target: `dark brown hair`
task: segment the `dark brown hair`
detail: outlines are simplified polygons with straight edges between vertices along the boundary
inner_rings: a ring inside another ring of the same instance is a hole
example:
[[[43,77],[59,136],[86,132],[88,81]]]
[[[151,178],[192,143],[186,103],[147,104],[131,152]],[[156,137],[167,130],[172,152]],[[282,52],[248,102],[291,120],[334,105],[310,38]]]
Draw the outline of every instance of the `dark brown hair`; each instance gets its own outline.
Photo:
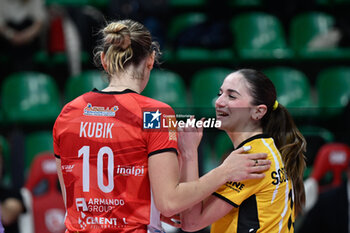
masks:
[[[276,91],[274,86],[270,79],[260,72],[252,69],[242,69],[237,71],[244,77],[248,84],[248,88],[253,99],[251,104],[255,105],[259,105],[263,104],[267,106],[267,112],[261,120],[261,125],[263,129],[263,132],[271,136],[274,140],[277,147],[281,153],[282,157],[287,173],[287,177],[292,181],[295,195],[295,201],[296,213],[300,213],[305,202],[305,193],[303,181],[303,175],[306,164],[304,154],[306,150],[306,141],[305,139],[296,126],[291,116],[287,110],[283,105],[278,104],[277,108],[273,109],[276,99]]]

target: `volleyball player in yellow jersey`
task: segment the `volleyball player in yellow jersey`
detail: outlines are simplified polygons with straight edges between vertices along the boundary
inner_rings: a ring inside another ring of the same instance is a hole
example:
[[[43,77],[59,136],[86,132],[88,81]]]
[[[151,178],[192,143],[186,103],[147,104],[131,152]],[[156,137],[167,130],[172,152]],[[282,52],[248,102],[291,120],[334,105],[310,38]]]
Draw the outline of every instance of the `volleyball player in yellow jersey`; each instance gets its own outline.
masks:
[[[194,231],[212,224],[211,233],[240,232],[250,233],[255,232],[273,233],[282,232],[294,232],[294,222],[296,214],[300,211],[305,201],[303,181],[303,172],[305,165],[304,153],[306,144],[305,140],[296,127],[288,112],[276,99],[276,90],[271,81],[263,73],[250,69],[242,69],[228,75],[225,79],[219,91],[216,107],[217,119],[222,121],[221,129],[226,131],[235,147],[249,146],[253,147],[248,153],[268,153],[268,159],[272,161],[270,169],[265,172],[265,177],[260,180],[247,180],[239,182],[228,182],[220,187],[216,192],[205,200],[182,213],[182,228],[187,231]],[[201,139],[202,129],[185,129],[179,131],[179,146],[184,162],[182,173],[187,182],[198,178],[197,161],[197,148]],[[256,164],[260,164],[257,159]]]

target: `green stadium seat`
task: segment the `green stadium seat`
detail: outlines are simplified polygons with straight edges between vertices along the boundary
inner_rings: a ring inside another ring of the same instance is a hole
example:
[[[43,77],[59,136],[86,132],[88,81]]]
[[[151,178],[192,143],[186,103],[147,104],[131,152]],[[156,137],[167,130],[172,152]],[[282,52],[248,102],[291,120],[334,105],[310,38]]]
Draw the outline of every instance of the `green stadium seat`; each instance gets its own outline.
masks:
[[[204,117],[208,118],[211,117],[215,117],[215,102],[217,98],[218,93],[223,81],[227,75],[234,71],[226,68],[214,67],[212,68],[202,69],[194,74],[192,78],[190,87],[192,96],[193,106],[195,113],[199,115],[198,120],[200,117]]]
[[[261,7],[263,4],[263,0],[229,0],[228,2],[230,6],[235,7]]]
[[[226,132],[219,132],[218,136],[215,139],[214,145],[216,157],[219,163],[224,157],[225,157],[232,151],[234,150],[234,146],[232,143],[232,142]]]
[[[343,48],[331,46],[319,47],[311,47],[310,43],[313,39],[317,37],[328,33],[332,30],[335,23],[334,17],[328,14],[320,12],[307,12],[296,16],[292,19],[290,29],[290,42],[292,47],[296,53],[296,56],[299,58],[311,60],[315,60],[346,59],[350,59],[350,48]]]
[[[170,62],[211,62],[209,63],[218,62],[230,62],[234,59],[234,55],[231,49],[232,48],[213,49],[209,49],[201,47],[186,47],[180,46],[167,53],[172,53],[172,55],[167,54],[168,58],[170,58]],[[167,36],[169,41],[174,44],[178,36],[184,31],[188,28],[205,22],[207,20],[207,16],[204,13],[192,12],[177,15],[171,20]]]
[[[318,75],[316,79],[316,88],[318,95],[318,104],[321,109],[320,117],[324,119],[331,117],[335,117],[342,113],[349,102],[350,96],[350,67],[346,67],[333,67],[327,68],[321,71]]]
[[[1,106],[0,104],[0,124],[1,126],[4,125],[5,121],[5,119],[2,107]]]
[[[141,94],[149,97],[166,103],[170,105],[174,109],[176,113],[186,111],[189,106],[186,87],[184,81],[180,75],[174,72],[167,70],[160,70],[154,69],[151,73],[149,81],[145,89]]]
[[[194,7],[198,8],[199,7],[203,7],[207,4],[207,0],[170,0],[169,3],[168,3],[171,8],[183,8]]]
[[[325,6],[330,4],[330,1],[334,1],[332,0],[316,0],[315,3],[321,6]]]
[[[202,143],[200,145],[198,153],[199,153],[199,158],[201,158],[201,162],[202,174],[208,173],[210,171],[215,168],[220,164],[220,160],[217,159],[214,153],[212,153],[212,148],[209,141],[205,139],[202,139]]]
[[[0,174],[2,175],[1,183],[6,186],[9,186],[11,182],[11,159],[10,155],[9,146],[7,139],[1,135],[0,136],[0,152],[2,155],[3,162],[2,160],[2,169],[4,170],[4,174]]]
[[[350,0],[333,0],[333,4],[343,4],[346,5],[344,4],[349,5],[350,4]]]
[[[243,13],[232,19],[230,24],[232,33],[235,40],[235,48],[240,59],[247,60],[266,60],[287,59],[291,59],[294,55],[292,50],[287,45],[283,28],[281,22],[275,17],[269,14],[262,12],[251,12],[247,13]]]
[[[50,76],[46,74],[37,72],[18,72],[6,77],[1,87],[1,97],[2,105],[5,117],[10,123],[46,123],[53,122],[58,115],[61,109],[61,105],[59,91],[54,79]]]
[[[318,114],[317,109],[311,97],[311,86],[308,77],[303,73],[299,70],[293,68],[280,66],[266,69],[262,72],[274,83],[277,93],[277,100],[284,106],[285,106],[294,117],[304,117],[308,116],[312,117]]]
[[[46,5],[53,5],[53,4],[65,6],[82,6],[90,4],[91,0],[73,0],[75,1],[67,0],[47,0],[45,1]]]
[[[53,154],[53,140],[52,131],[37,131],[39,132],[34,132],[29,134],[25,136],[25,167],[27,172],[34,158],[34,157],[40,153],[45,152],[52,152]]]
[[[67,81],[66,80],[65,91],[65,102],[68,102],[81,95],[94,89],[95,88],[99,90],[101,90],[108,86],[107,79],[102,71],[92,70],[87,70],[82,72],[78,75],[69,77]]]

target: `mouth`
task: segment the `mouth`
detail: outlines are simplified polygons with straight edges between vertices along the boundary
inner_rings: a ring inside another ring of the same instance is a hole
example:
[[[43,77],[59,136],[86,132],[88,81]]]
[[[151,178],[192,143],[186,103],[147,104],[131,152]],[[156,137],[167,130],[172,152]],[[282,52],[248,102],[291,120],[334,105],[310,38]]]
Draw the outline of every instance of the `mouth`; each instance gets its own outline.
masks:
[[[222,118],[222,117],[226,117],[230,115],[229,114],[223,111],[219,111],[221,110],[217,111],[216,112],[216,116]]]

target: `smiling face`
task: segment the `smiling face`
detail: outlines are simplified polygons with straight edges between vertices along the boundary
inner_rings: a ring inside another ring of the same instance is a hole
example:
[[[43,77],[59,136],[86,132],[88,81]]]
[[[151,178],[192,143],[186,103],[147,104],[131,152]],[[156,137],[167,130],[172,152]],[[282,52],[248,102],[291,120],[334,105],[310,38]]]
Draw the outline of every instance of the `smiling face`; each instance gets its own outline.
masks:
[[[219,96],[215,103],[217,120],[219,120],[222,122],[221,129],[230,132],[243,132],[254,128],[263,115],[261,115],[261,107],[264,108],[263,106],[252,106],[252,97],[249,90],[249,84],[240,72],[234,72],[227,76],[224,81],[219,91]]]

